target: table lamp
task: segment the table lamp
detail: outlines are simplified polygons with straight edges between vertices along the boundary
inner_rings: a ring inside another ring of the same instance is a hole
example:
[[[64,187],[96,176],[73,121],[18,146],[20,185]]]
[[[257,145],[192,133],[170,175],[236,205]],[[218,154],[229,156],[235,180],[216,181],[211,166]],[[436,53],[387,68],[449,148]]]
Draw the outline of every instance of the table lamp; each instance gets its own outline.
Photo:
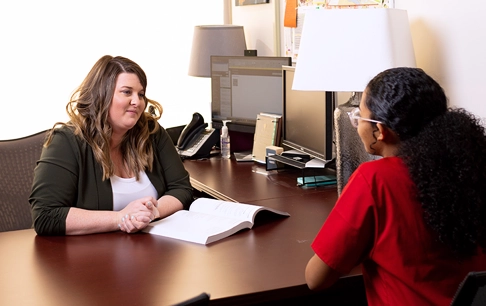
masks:
[[[244,55],[244,51],[246,48],[246,43],[243,26],[233,25],[198,25],[200,26],[195,26],[188,74],[191,76],[202,77],[210,77],[210,56],[213,55],[227,56]]]
[[[338,193],[341,192],[349,177],[362,162],[378,158],[366,153],[356,131],[349,122],[347,112],[359,105],[361,94],[370,80],[381,71],[396,67],[415,67],[415,58],[409,25],[407,11],[398,9],[380,8],[346,9],[321,9],[306,12],[297,61],[293,86],[293,90],[352,92],[351,98],[345,103],[337,107],[334,112],[334,129]]]
[[[293,86],[293,90],[305,90],[362,92],[368,81],[380,72],[386,69],[396,67],[415,67],[415,58],[408,20],[407,11],[398,9],[380,8],[365,8],[363,9],[320,9],[312,10],[306,13],[299,50]]]
[[[188,72],[188,75],[198,77],[202,77],[206,78],[211,77],[210,60],[212,55],[227,56],[243,56],[246,49],[246,43],[243,26],[233,25],[197,25],[194,29],[192,48]],[[210,100],[209,103],[209,116],[212,112],[212,105]]]

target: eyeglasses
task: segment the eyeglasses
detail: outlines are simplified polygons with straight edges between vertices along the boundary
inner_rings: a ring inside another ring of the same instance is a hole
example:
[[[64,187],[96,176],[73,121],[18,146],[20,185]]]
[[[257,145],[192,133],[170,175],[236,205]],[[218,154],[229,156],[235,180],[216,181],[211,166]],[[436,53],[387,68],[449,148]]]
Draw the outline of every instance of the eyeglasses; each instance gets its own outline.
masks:
[[[362,118],[360,115],[360,109],[358,108],[354,108],[352,111],[348,112],[348,115],[350,120],[353,127],[357,128],[358,126],[359,120],[362,120],[375,123],[379,123],[384,124],[380,121],[378,121],[366,118]]]

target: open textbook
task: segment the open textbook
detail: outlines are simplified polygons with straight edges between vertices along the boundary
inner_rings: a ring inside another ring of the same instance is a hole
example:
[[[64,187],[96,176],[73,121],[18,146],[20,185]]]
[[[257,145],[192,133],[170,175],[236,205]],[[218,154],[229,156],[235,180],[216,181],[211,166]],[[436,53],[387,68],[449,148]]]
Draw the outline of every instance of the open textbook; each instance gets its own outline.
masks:
[[[199,198],[192,203],[189,210],[181,210],[161,220],[150,223],[143,231],[148,233],[181,240],[202,244],[208,244],[219,240],[229,236],[245,228],[251,229],[254,223],[255,217],[259,211],[269,211],[279,215],[290,216],[287,212],[280,211],[266,207],[225,201],[218,200],[207,198]]]

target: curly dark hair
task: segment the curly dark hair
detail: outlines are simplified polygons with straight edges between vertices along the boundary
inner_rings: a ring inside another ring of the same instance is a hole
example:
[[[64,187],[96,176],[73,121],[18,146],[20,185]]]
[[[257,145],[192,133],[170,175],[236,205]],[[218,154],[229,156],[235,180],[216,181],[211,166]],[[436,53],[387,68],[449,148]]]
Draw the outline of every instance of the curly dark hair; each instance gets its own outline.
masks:
[[[365,103],[372,114],[372,119],[382,122],[399,136],[400,140],[404,141],[415,135],[428,123],[437,116],[447,111],[447,99],[443,90],[440,85],[422,70],[417,68],[395,68],[386,70],[375,77],[368,83],[366,90],[366,99]]]
[[[398,154],[403,159],[416,186],[418,199],[424,209],[424,220],[437,234],[438,240],[447,245],[459,256],[466,257],[473,255],[480,248],[486,249],[486,157],[486,137],[485,128],[481,121],[465,110],[448,108],[446,96],[440,85],[422,70],[415,68],[394,68],[380,73],[371,81],[366,89],[367,96],[365,102],[375,119],[382,122],[397,134],[401,141]]]

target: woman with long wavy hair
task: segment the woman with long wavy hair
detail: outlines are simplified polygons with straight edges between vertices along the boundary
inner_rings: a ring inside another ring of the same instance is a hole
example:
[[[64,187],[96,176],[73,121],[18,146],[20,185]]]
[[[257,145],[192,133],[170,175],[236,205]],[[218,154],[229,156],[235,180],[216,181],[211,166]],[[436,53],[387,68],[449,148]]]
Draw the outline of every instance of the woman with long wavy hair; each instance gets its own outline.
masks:
[[[136,232],[144,228],[154,219],[164,217],[189,206],[192,201],[192,190],[188,175],[168,134],[158,123],[162,110],[161,104],[146,98],[147,78],[140,66],[127,58],[106,55],[98,60],[73,95],[66,108],[70,120],[65,123],[56,123],[49,133],[40,159],[36,168],[30,200],[35,230],[39,235],[77,235],[120,230],[129,233]]]
[[[368,153],[383,156],[379,160],[363,163],[352,175],[331,213],[312,244],[315,254],[308,263],[305,272],[307,284],[312,289],[326,288],[361,263],[369,305],[449,305],[457,288],[468,272],[486,270],[486,157],[486,139],[485,128],[479,120],[465,110],[448,108],[446,95],[440,85],[419,68],[393,68],[380,73],[368,83],[358,109],[350,113],[350,117]]]

